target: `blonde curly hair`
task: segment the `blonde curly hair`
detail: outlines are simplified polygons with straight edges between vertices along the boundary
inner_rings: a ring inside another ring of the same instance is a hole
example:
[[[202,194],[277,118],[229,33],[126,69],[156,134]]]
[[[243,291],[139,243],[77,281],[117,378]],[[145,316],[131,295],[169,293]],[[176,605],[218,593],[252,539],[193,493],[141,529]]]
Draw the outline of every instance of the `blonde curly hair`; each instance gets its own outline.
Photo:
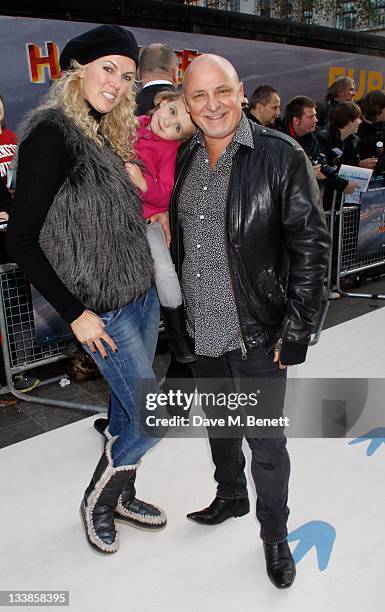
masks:
[[[126,162],[135,159],[134,146],[137,136],[138,121],[134,115],[135,104],[135,91],[128,91],[126,95],[114,109],[102,116],[100,124],[93,118],[89,111],[89,106],[83,95],[79,75],[83,66],[72,59],[72,69],[63,72],[61,77],[53,83],[47,96],[40,108],[44,109],[56,107],[60,107],[65,113],[85,134],[91,140],[100,148],[107,142],[115,153]]]

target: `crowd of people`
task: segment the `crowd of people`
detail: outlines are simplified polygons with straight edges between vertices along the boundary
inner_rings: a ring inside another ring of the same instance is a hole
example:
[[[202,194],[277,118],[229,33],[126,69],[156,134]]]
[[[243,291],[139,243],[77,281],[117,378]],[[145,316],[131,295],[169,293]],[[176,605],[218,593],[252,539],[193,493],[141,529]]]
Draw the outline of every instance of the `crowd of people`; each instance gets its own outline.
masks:
[[[329,87],[324,100],[319,102],[305,95],[299,95],[290,99],[281,118],[280,113],[280,99],[278,90],[269,85],[258,86],[251,96],[246,112],[249,119],[265,127],[272,128],[289,135],[299,143],[311,162],[313,171],[319,187],[324,209],[330,212],[334,200],[337,208],[341,203],[343,195],[353,194],[359,186],[353,181],[346,180],[338,174],[342,164],[371,169],[375,178],[382,178],[385,172],[384,144],[385,140],[385,93],[381,90],[370,91],[365,97],[356,103],[353,99],[355,94],[355,83],[351,77],[340,77]],[[336,277],[338,226],[335,225],[332,265],[332,286],[329,293],[329,299],[339,299],[341,295],[335,283]],[[358,274],[345,277],[340,281],[344,288],[348,289],[359,285],[362,279]]]
[[[304,94],[291,98],[281,119],[279,91],[270,85],[257,86],[243,114],[244,91],[234,67],[224,58],[207,53],[193,60],[183,76],[183,90],[177,88],[177,56],[167,45],[155,43],[138,52],[135,37],[123,27],[100,26],[70,40],[60,55],[61,76],[40,106],[27,116],[20,128],[14,202],[2,182],[2,210],[10,212],[7,241],[9,253],[33,284],[71,326],[75,336],[95,362],[111,389],[109,418],[98,423],[107,443],[80,504],[86,539],[93,549],[104,554],[116,553],[119,545],[115,519],[151,530],[166,526],[166,512],[136,497],[135,478],[141,457],[162,438],[163,430],[151,436],[143,427],[142,416],[146,393],[159,391],[152,365],[159,326],[159,300],[175,362],[183,364],[205,391],[207,378],[225,379],[236,392],[240,380],[274,378],[280,391],[270,398],[275,414],[283,412],[287,365],[303,363],[323,295],[330,241],[318,188],[323,187],[325,209],[330,205],[331,192],[352,193],[356,186],[329,169],[348,163],[376,170],[385,118],[385,94],[381,91],[370,92],[359,106],[354,102],[354,82],[346,76],[335,81],[320,104]],[[290,587],[295,577],[295,566],[287,541],[289,458],[283,431],[270,438],[246,437],[252,453],[252,473],[257,493],[256,515],[260,523],[268,576],[277,589]],[[250,512],[241,437],[229,433],[224,438],[208,432],[218,491],[210,506],[187,516],[196,523],[213,525]],[[134,80],[138,74],[143,86],[135,98]]]
[[[327,188],[324,206],[327,211],[330,207],[330,189],[336,189],[341,193],[353,193],[356,186],[337,176],[340,165],[345,164],[372,169],[375,174],[378,161],[383,152],[383,145],[385,138],[385,93],[381,90],[370,91],[359,103],[354,103],[355,87],[354,80],[349,77],[340,77],[329,87],[324,101],[318,102],[306,95],[299,95],[292,98],[287,104],[282,119],[280,115],[280,99],[278,90],[269,85],[260,85],[252,94],[246,113],[249,119],[263,126],[273,128],[288,134],[300,144],[311,161],[316,178],[320,185]],[[379,171],[385,170],[380,163]]]

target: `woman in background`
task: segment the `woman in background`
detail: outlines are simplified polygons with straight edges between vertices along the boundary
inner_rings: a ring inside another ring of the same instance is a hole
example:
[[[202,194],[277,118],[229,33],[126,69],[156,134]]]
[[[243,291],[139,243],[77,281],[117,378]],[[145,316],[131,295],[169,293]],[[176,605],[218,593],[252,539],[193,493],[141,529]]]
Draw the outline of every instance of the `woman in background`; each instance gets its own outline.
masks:
[[[0,93],[0,180],[4,185],[9,186],[9,171],[12,161],[17,149],[17,145],[16,134],[11,130],[6,128],[4,104],[2,97]],[[9,211],[12,200],[7,197],[3,189],[0,204],[0,221],[4,221],[8,220]]]

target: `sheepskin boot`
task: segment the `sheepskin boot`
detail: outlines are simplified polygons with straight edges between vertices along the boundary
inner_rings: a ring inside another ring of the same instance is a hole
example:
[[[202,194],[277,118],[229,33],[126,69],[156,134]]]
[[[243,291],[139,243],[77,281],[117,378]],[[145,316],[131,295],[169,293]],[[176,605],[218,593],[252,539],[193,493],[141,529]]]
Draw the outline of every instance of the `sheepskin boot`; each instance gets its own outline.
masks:
[[[165,512],[159,508],[153,505],[136,498],[135,482],[136,474],[136,470],[132,470],[127,479],[118,500],[115,511],[115,519],[128,523],[136,527],[147,529],[159,529],[165,526],[167,522],[167,518]]]
[[[103,453],[93,475],[90,483],[85,492],[81,507],[81,515],[87,539],[91,547],[99,553],[108,554],[116,552],[119,547],[119,536],[114,523],[114,512],[123,489],[128,479],[132,479],[132,474],[135,473],[136,465],[129,465],[114,467],[112,459],[111,450],[115,438],[110,438],[107,442]]]

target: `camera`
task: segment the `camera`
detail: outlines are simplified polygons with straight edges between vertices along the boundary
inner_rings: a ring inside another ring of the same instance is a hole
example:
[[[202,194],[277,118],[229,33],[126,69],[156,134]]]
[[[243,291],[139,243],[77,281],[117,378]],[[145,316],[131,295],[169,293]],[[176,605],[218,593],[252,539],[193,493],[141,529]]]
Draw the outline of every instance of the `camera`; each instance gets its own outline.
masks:
[[[321,172],[328,178],[337,174],[339,169],[338,165],[335,163],[333,158],[332,163],[327,163],[327,157],[323,154],[319,154],[317,158],[310,160],[313,166],[321,164]],[[337,163],[337,157],[335,161]]]
[[[321,165],[321,172],[328,178],[335,176],[338,172],[340,167],[339,160],[342,157],[343,151],[336,147],[336,148],[331,149],[332,156],[329,156],[329,162],[325,154],[320,153],[316,159],[311,160],[312,165]]]

